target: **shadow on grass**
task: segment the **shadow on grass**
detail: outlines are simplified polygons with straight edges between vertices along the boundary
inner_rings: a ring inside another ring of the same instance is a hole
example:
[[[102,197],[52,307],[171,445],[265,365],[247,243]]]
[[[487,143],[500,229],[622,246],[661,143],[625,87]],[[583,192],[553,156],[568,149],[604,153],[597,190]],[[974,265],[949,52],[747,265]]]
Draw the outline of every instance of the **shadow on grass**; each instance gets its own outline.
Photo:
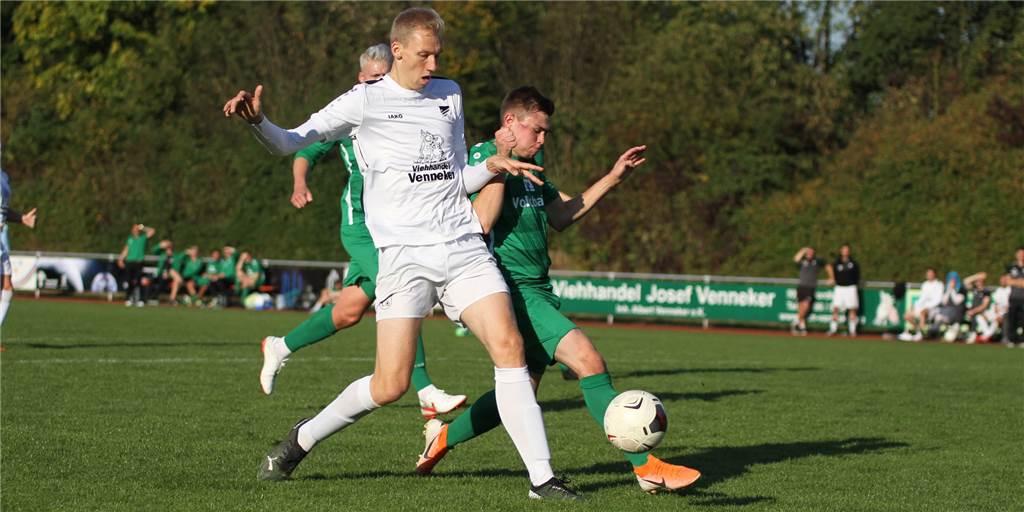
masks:
[[[737,396],[750,395],[763,393],[763,390],[722,390],[724,391],[708,392],[677,393],[669,392],[658,392],[656,396],[664,402],[670,402],[688,400],[694,400],[706,402],[716,402],[722,399]],[[560,411],[576,409],[585,407],[585,403],[582,397],[569,398],[554,400],[540,401],[540,406],[543,411]]]
[[[615,372],[614,376],[619,378],[632,377],[667,376],[686,374],[709,373],[770,373],[819,371],[821,368],[813,367],[791,367],[787,368],[765,367],[751,367],[741,368],[737,367],[735,368],[678,368],[646,370],[640,370],[629,372]]]
[[[705,490],[709,486],[745,475],[754,465],[769,464],[815,456],[837,456],[860,455],[910,446],[906,443],[880,438],[847,438],[849,439],[787,443],[773,443],[745,446],[708,448],[691,454],[677,454],[666,457],[659,453],[667,462],[684,465],[698,469],[702,472],[702,477],[694,486],[678,496],[688,496],[690,504],[707,506],[726,505],[736,506],[775,501],[771,496],[730,496],[723,493]],[[621,463],[606,463],[573,470],[582,473],[616,473],[625,477],[581,486],[579,490],[585,492],[609,487],[636,485],[634,478],[624,471],[625,465]]]
[[[698,468],[702,473],[702,478],[693,486],[677,494],[667,496],[663,499],[686,499],[688,504],[699,506],[742,506],[774,502],[777,498],[770,496],[734,496],[706,489],[712,485],[742,476],[750,471],[753,466],[781,462],[815,456],[846,456],[867,454],[910,446],[906,443],[880,438],[846,438],[848,439],[786,443],[773,443],[745,446],[707,448],[692,454],[659,454],[668,462]],[[628,465],[623,462],[607,462],[584,467],[555,469],[566,474],[598,474],[611,476],[594,483],[574,486],[581,494],[608,488],[619,487],[634,488],[637,484]],[[391,478],[423,478],[410,471],[375,470],[346,472],[332,475],[314,474],[298,477],[300,481]],[[518,467],[517,459],[511,468],[465,471],[440,471],[429,478],[504,477],[525,478],[525,470]]]

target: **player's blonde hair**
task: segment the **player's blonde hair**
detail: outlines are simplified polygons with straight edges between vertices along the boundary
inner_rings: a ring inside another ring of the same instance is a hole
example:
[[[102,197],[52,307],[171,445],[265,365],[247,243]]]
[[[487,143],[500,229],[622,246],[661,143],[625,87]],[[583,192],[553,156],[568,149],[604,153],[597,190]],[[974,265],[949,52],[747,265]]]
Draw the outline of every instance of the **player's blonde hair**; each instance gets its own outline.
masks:
[[[390,38],[392,42],[406,43],[410,35],[417,30],[428,30],[432,32],[440,39],[442,39],[445,27],[444,21],[436,11],[430,8],[414,7],[403,11],[396,16],[393,22],[390,34]]]
[[[393,60],[393,56],[390,48],[387,44],[381,43],[369,47],[360,55],[359,59],[360,69],[365,68],[369,63],[374,61],[385,62],[390,69]]]

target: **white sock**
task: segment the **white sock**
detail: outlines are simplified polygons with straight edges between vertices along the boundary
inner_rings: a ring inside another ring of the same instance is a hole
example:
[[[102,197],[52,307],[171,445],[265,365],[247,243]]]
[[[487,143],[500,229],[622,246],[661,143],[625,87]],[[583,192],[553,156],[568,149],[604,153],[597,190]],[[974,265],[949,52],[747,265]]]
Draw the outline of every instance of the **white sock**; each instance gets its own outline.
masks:
[[[497,407],[503,424],[528,470],[531,483],[535,486],[543,484],[554,476],[550,463],[550,455],[542,415],[531,385],[528,371],[526,367],[520,368],[495,368],[495,391]]]
[[[837,331],[838,327],[838,325],[836,321],[831,321],[829,325],[830,325],[830,331],[833,332]]]
[[[281,337],[274,337],[268,344],[266,348],[272,350],[277,357],[282,359],[288,356],[292,353],[285,343],[285,339]]]
[[[852,336],[856,335],[857,329],[857,322],[849,322],[848,325],[848,331],[851,336]]]
[[[0,293],[0,325],[2,325],[6,316],[8,309],[10,305],[13,293],[12,290],[2,290]]]
[[[380,406],[373,401],[370,391],[370,384],[371,376],[366,376],[353,382],[333,401],[329,404],[313,418],[300,427],[298,433],[298,442],[301,447],[308,452],[319,442],[350,425],[360,418]]]
[[[979,315],[975,317],[976,327],[975,331],[978,332],[983,333],[988,330],[988,324],[987,320],[983,317]]]
[[[432,383],[422,389],[417,391],[418,398],[424,401],[429,398],[431,394],[435,392],[437,389]]]

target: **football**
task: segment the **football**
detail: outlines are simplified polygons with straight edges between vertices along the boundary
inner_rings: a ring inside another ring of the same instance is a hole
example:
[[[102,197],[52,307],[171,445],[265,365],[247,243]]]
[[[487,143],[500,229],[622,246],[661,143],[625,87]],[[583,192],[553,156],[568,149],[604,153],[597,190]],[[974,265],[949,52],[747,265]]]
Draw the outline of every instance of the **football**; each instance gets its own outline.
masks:
[[[604,415],[604,428],[609,441],[619,449],[634,453],[652,450],[661,442],[667,429],[667,417],[661,401],[651,393],[640,390],[630,390],[617,395],[609,405]]]

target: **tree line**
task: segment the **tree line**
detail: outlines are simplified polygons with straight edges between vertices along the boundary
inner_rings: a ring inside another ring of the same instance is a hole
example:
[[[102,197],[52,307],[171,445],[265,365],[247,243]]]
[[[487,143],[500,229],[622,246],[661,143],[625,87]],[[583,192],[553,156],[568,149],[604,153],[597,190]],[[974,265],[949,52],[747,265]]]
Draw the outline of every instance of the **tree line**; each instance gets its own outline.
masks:
[[[544,161],[551,180],[570,193],[579,192],[607,170],[622,149],[647,143],[650,161],[574,229],[551,237],[556,268],[764,275],[791,275],[790,255],[809,243],[826,255],[843,242],[852,243],[869,279],[918,279],[924,267],[997,272],[1024,238],[1024,10],[1013,2],[752,2],[704,3],[446,2],[433,4],[449,25],[439,74],[458,80],[464,91],[468,143],[492,136],[502,95],[514,86],[533,84],[557,103]],[[226,3],[200,2],[6,2],[0,3],[3,167],[11,175],[17,205],[41,207],[38,230],[12,232],[15,249],[116,252],[134,221],[156,226],[159,236],[210,247],[231,243],[268,257],[344,260],[338,236],[340,193],[347,178],[336,156],[323,162],[310,179],[315,201],[302,212],[290,207],[290,159],[270,156],[238,121],[220,118],[219,106],[238,89],[264,84],[267,113],[280,125],[294,125],[354,84],[360,51],[386,39],[392,16],[412,3]]]

